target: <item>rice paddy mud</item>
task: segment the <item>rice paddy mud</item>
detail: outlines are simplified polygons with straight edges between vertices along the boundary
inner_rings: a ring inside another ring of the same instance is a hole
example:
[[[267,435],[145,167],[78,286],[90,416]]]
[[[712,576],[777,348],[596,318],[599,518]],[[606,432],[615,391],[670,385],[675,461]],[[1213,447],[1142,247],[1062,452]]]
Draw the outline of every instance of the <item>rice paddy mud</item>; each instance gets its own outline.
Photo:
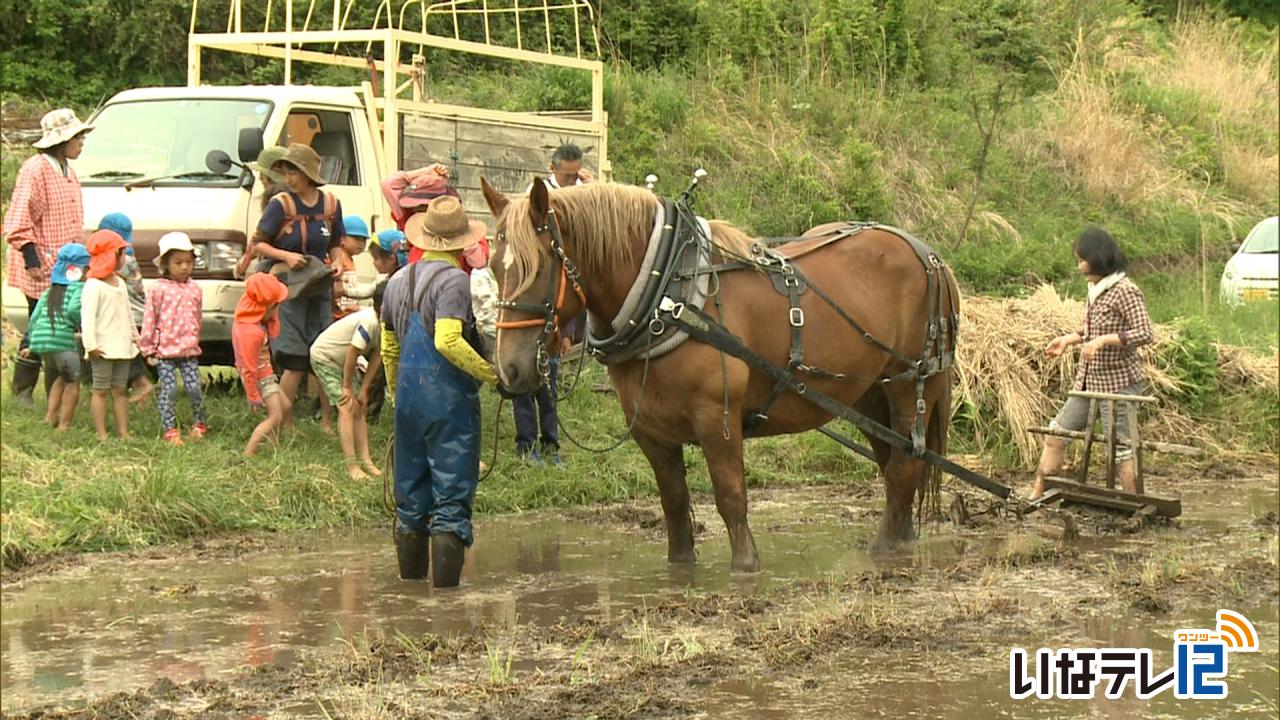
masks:
[[[1278,488],[1274,465],[1186,465],[1148,482],[1152,493],[1181,495],[1185,514],[1174,522],[1140,527],[1101,513],[1015,517],[976,494],[957,504],[955,484],[943,490],[944,519],[928,524],[915,549],[889,558],[866,553],[883,502],[878,490],[829,487],[752,492],[752,520],[766,570],[753,577],[731,577],[727,540],[709,497],[698,503],[700,559],[696,567],[668,566],[657,501],[482,519],[460,590],[443,592],[397,580],[387,530],[244,537],[130,555],[94,556],[5,578],[1,634],[4,718],[593,718],[994,717],[1276,717],[1280,683]],[[1255,623],[1262,650],[1231,655],[1228,700],[1179,702],[1169,692],[1151,700],[1013,701],[1007,696],[1010,647],[1152,647],[1158,668],[1171,666],[1174,629],[1211,626],[1218,607],[1237,609]]]

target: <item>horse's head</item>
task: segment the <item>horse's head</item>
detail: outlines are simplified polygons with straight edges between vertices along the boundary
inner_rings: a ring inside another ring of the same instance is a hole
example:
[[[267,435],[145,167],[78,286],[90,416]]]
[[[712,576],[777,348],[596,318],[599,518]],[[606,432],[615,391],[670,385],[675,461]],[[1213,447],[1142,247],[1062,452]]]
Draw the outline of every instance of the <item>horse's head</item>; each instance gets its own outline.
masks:
[[[482,178],[482,190],[497,223],[490,263],[499,286],[496,345],[494,351],[494,364],[502,388],[516,395],[535,391],[543,381],[560,327],[584,311],[586,300],[576,264],[565,252],[565,245],[573,239],[566,236],[563,212],[552,207],[548,190],[541,179],[535,179],[528,197],[510,200]]]

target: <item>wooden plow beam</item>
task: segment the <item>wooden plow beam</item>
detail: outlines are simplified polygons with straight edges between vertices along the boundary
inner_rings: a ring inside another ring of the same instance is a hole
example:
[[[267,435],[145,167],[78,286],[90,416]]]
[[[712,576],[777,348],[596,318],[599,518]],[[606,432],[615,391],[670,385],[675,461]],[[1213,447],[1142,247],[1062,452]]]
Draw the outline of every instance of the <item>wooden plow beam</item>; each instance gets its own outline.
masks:
[[[1093,485],[1084,485],[1070,479],[1050,476],[1045,478],[1046,493],[1028,505],[1029,511],[1056,504],[1073,504],[1126,512],[1136,516],[1156,515],[1167,518],[1178,517],[1182,511],[1180,499],[1130,493],[1119,490]]]

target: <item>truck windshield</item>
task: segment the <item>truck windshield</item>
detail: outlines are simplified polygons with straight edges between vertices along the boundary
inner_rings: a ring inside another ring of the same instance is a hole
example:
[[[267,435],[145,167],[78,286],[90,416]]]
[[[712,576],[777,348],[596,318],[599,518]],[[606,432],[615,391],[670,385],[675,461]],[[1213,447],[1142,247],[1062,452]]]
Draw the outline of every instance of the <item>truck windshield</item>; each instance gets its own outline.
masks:
[[[91,120],[94,127],[80,157],[72,163],[83,184],[121,184],[143,178],[178,176],[165,180],[164,184],[234,184],[235,179],[210,174],[204,162],[209,150],[221,149],[236,159],[239,130],[246,128],[264,128],[273,104],[262,100],[182,98],[115,103],[105,107]]]

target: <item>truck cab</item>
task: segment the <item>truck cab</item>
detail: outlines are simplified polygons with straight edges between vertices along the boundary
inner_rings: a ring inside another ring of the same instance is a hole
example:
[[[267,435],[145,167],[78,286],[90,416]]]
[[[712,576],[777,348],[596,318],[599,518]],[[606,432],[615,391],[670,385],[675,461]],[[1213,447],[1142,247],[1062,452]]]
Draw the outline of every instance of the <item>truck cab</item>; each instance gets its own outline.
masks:
[[[285,0],[285,27],[272,26],[269,0],[262,29],[242,27],[243,5],[254,0],[232,0],[226,21],[201,29],[195,4],[189,40],[188,81],[185,86],[136,88],[117,93],[89,119],[94,127],[79,158],[71,162],[83,188],[86,237],[107,213],[122,212],[133,221],[133,248],[148,287],[160,276],[154,264],[160,236],[170,231],[186,231],[196,247],[195,281],[203,288],[202,363],[230,364],[233,315],[244,286],[233,274],[273,189],[249,166],[264,146],[306,143],[320,156],[326,191],[338,197],[344,216],[360,216],[374,233],[394,225],[380,182],[391,173],[440,161],[450,167],[451,181],[472,216],[491,221],[479,187],[482,176],[506,192],[520,192],[535,175],[545,173],[549,150],[565,140],[579,143],[601,179],[608,179],[607,116],[603,109],[603,74],[593,6],[586,0],[567,0],[557,8],[527,7],[514,10],[477,10],[464,0],[431,4],[398,19],[377,14],[365,29],[348,27],[361,19],[354,0],[341,0],[332,8],[308,12],[301,28],[294,23],[293,0]],[[547,112],[516,112],[443,103],[433,99],[425,71],[428,52],[476,55],[529,67],[553,66],[591,73],[591,107]],[[282,60],[283,85],[208,85],[202,76],[202,49]],[[295,61],[369,73],[369,81],[351,87],[292,84]],[[26,328],[27,306],[23,293],[4,285],[4,316],[20,330]],[[376,276],[367,252],[354,259],[361,282]],[[515,47],[501,45],[487,30],[511,24]],[[481,17],[487,31],[467,33],[459,19]],[[208,161],[214,151],[232,159],[232,166]],[[542,18],[543,30],[531,35],[529,18]]]
[[[133,245],[147,287],[160,276],[154,263],[159,237],[170,231],[187,232],[196,248],[195,281],[203,287],[204,309],[201,343],[207,362],[230,362],[230,324],[243,287],[232,273],[257,225],[268,188],[266,179],[237,166],[225,174],[212,173],[205,164],[209,151],[220,150],[237,159],[242,129],[257,129],[267,145],[300,142],[312,146],[321,156],[326,191],[339,197],[344,214],[362,216],[374,230],[385,226],[379,188],[380,175],[366,114],[355,89],[300,86],[135,88],[115,95],[90,120],[95,128],[81,156],[72,163],[83,187],[86,235],[110,212],[122,212],[134,222]],[[21,328],[25,325],[25,299],[6,289],[5,314]],[[366,254],[358,258],[358,271],[368,279],[374,273]]]

